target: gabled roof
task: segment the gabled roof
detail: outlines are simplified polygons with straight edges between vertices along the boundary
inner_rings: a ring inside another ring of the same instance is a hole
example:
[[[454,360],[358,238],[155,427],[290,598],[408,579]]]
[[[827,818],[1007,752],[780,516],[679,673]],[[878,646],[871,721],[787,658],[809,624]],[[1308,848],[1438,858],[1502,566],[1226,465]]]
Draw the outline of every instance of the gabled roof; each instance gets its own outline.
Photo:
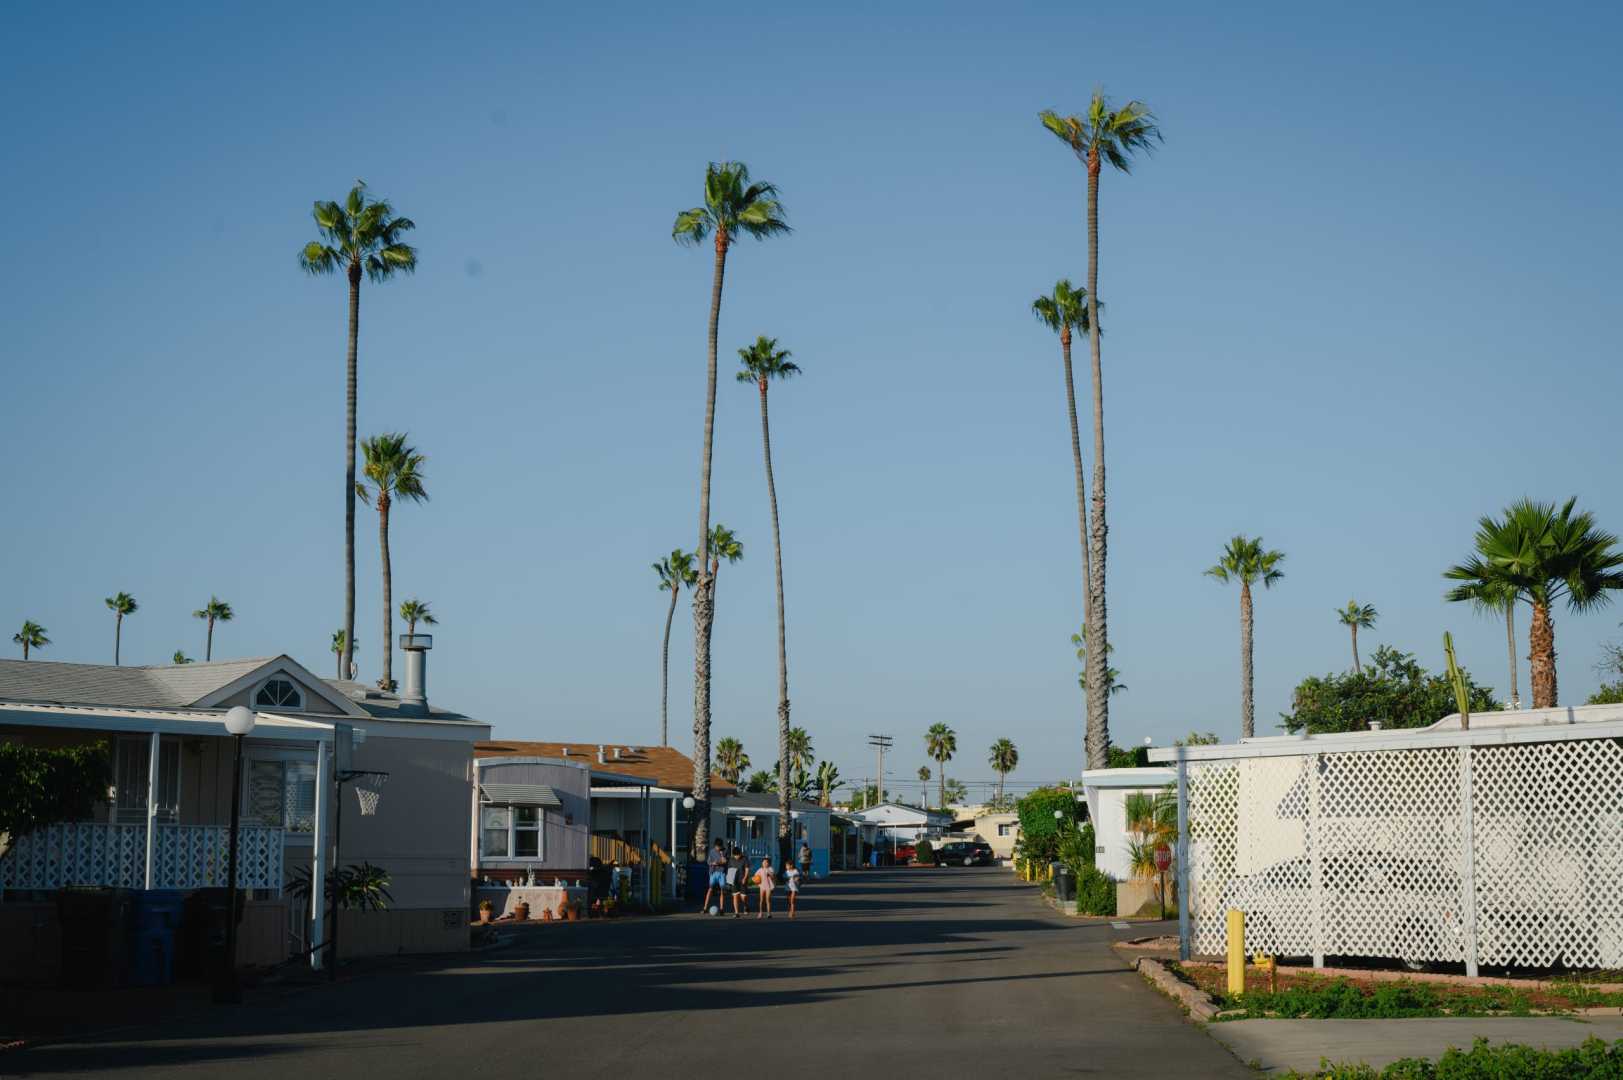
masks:
[[[727,797],[726,807],[729,811],[737,809],[776,813],[778,809],[778,797],[776,793],[760,793],[738,792]],[[791,799],[791,813],[830,812],[830,808],[806,800]]]
[[[660,787],[691,793],[693,783],[693,762],[688,756],[670,747],[638,746],[623,744],[604,744],[605,754],[601,767],[614,772],[651,780]],[[598,744],[501,740],[476,742],[475,757],[532,756],[565,759],[598,768]],[[731,795],[736,792],[736,786],[711,773],[711,792],[712,796]]]
[[[211,709],[277,671],[286,673],[320,697],[320,703],[308,701],[303,712],[310,714],[364,716],[368,713],[346,695],[286,655],[159,666],[121,666],[29,660],[0,660],[0,701],[121,708],[178,709]]]

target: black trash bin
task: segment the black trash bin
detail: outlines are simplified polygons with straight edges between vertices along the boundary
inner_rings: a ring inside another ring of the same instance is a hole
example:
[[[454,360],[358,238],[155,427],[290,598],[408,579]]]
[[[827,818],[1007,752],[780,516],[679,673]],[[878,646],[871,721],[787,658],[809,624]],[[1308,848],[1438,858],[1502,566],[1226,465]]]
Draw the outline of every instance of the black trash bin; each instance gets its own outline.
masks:
[[[230,890],[224,887],[211,887],[196,890],[185,901],[182,927],[175,958],[175,976],[181,978],[212,978],[222,967],[227,935],[226,931],[230,906]],[[237,921],[240,927],[248,892],[239,888],[237,902]]]
[[[132,907],[129,890],[94,886],[67,886],[58,891],[57,902],[61,929],[62,985],[74,989],[97,989],[121,985],[125,982]]]
[[[1076,899],[1076,877],[1069,868],[1057,863],[1054,866],[1053,876],[1056,898],[1063,902],[1070,902]]]

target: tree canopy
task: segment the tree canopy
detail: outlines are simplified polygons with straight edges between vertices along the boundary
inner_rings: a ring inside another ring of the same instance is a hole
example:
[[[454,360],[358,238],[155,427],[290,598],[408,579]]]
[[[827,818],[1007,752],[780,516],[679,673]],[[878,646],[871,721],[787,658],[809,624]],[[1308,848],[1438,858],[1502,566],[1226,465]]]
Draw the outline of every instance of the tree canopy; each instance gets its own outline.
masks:
[[[1428,726],[1458,710],[1447,675],[1425,671],[1412,655],[1381,644],[1361,672],[1334,673],[1306,678],[1293,691],[1292,712],[1280,714],[1283,726],[1288,732],[1332,733],[1367,729],[1370,720],[1389,728],[1414,728]],[[1476,685],[1466,673],[1472,713],[1499,709],[1490,689]]]

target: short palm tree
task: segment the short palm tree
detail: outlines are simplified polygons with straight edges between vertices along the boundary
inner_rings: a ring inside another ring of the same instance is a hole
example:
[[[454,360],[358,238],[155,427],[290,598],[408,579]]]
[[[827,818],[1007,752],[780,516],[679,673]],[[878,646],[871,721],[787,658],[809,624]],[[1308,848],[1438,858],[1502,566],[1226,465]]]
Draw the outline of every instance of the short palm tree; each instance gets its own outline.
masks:
[[[1553,708],[1559,704],[1552,606],[1564,598],[1569,610],[1580,613],[1609,603],[1611,592],[1623,588],[1623,551],[1619,551],[1617,537],[1596,527],[1592,513],[1575,511],[1575,497],[1560,506],[1523,499],[1509,506],[1501,518],[1485,517],[1480,520],[1473,557],[1445,572],[1445,577],[1465,583],[1493,582],[1525,599],[1533,609],[1529,632],[1532,708]]]
[[[728,250],[734,240],[746,234],[759,240],[791,232],[775,185],[751,181],[748,166],[738,162],[711,162],[705,172],[703,204],[678,213],[671,235],[680,244],[698,245],[713,234],[715,251],[708,335],[707,380],[699,500],[698,580],[693,589],[695,665],[693,784],[696,826],[692,838],[695,852],[703,852],[708,844],[709,813],[711,637],[714,614],[713,578],[705,572],[709,559],[711,466],[716,395],[719,319]]]
[[[399,609],[400,618],[408,624],[408,635],[415,636],[416,627],[419,622],[430,626],[437,625],[437,619],[431,610],[430,602],[422,601],[416,598],[411,598],[402,602]]]
[[[105,605],[115,614],[115,666],[119,666],[121,661],[121,632],[122,620],[126,615],[135,613],[138,609],[138,602],[130,593],[120,592],[114,596],[105,598]]]
[[[25,620],[18,633],[13,635],[13,641],[22,647],[24,661],[29,659],[31,650],[43,649],[50,644],[47,629],[31,620]]]
[[[1336,611],[1339,622],[1350,629],[1355,674],[1361,672],[1361,667],[1358,650],[1357,639],[1359,629],[1368,629],[1374,627],[1379,614],[1371,604],[1360,605],[1353,599],[1345,607]]]
[[[840,780],[839,772],[834,763],[825,760],[819,763],[816,772],[816,780],[820,795],[820,802],[823,807],[832,807],[832,795]]]
[[[1238,582],[1240,586],[1242,697],[1242,738],[1251,738],[1254,733],[1253,668],[1253,617],[1252,586],[1260,582],[1265,588],[1270,588],[1284,577],[1280,565],[1284,560],[1284,554],[1276,550],[1265,550],[1260,537],[1253,538],[1237,535],[1230,540],[1217,564],[1204,572],[1222,583]]]
[[[662,656],[661,746],[669,746],[668,726],[669,644],[674,615],[680,590],[683,586],[692,587],[697,579],[697,571],[693,568],[694,555],[675,548],[668,556],[650,565],[659,579],[659,589],[671,593],[664,633]],[[735,777],[730,781],[737,783]]]
[[[315,201],[312,212],[319,238],[308,242],[299,252],[300,267],[315,277],[344,271],[348,286],[348,330],[346,359],[345,500],[345,576],[344,629],[347,642],[355,638],[355,564],[356,432],[360,287],[363,274],[376,285],[386,281],[398,273],[411,274],[417,267],[417,250],[402,241],[402,236],[415,228],[414,221],[396,214],[388,201],[369,198],[364,182],[357,180],[343,202]],[[347,652],[340,657],[340,670],[350,671],[351,653]]]
[[[716,764],[718,773],[730,783],[737,785],[739,778],[750,768],[751,762],[740,740],[729,736],[720,739],[716,745]]]
[[[1474,565],[1467,564],[1458,575],[1452,570],[1444,575],[1462,582],[1444,594],[1446,599],[1457,602],[1470,602],[1474,611],[1480,614],[1503,614],[1506,623],[1509,679],[1508,701],[1510,709],[1520,709],[1518,660],[1516,654],[1515,607],[1519,594],[1518,589],[1489,566],[1479,560],[1473,560]]]
[[[708,545],[710,557],[709,577],[714,590],[714,582],[718,575],[721,562],[735,563],[743,557],[744,551],[742,544],[731,530],[718,522],[711,530]]]
[[[1105,768],[1109,754],[1107,667],[1106,539],[1107,535],[1102,370],[1098,308],[1098,191],[1103,163],[1128,174],[1134,154],[1148,151],[1162,138],[1149,107],[1134,100],[1114,109],[1101,90],[1095,90],[1084,116],[1062,116],[1050,109],[1038,114],[1043,127],[1067,145],[1085,167],[1087,178],[1087,218],[1088,266],[1085,287],[1092,369],[1094,448],[1088,603],[1086,615],[1093,640],[1099,645],[1088,668],[1088,710],[1087,753],[1089,768]]]
[[[1155,876],[1158,872],[1155,862],[1155,851],[1162,846],[1171,847],[1177,841],[1177,802],[1175,793],[1163,790],[1156,792],[1132,792],[1126,796],[1124,808],[1129,839],[1129,856],[1130,870],[1134,877],[1147,879]]]
[[[392,565],[389,542],[390,511],[396,497],[419,503],[428,500],[423,469],[427,457],[408,444],[405,433],[384,433],[362,441],[365,482],[356,485],[356,495],[375,508],[378,512],[382,575],[382,631],[385,644],[382,656],[382,672],[378,685],[385,691],[393,691],[395,684],[392,675],[393,636]]]
[[[1086,663],[1087,659],[1087,629],[1085,625],[1075,634],[1071,635],[1071,643],[1076,650],[1077,659],[1084,665],[1084,669],[1078,676],[1079,685],[1086,697],[1088,691]],[[1106,672],[1106,691],[1109,696],[1114,696],[1129,689],[1127,685],[1120,681],[1120,670],[1107,665]],[[1114,644],[1107,645],[1107,652],[1114,652]]]
[[[172,664],[179,666],[193,663],[193,660],[185,655],[183,650],[176,650],[172,656]]]
[[[205,662],[212,661],[212,635],[216,622],[229,622],[234,618],[234,613],[229,603],[221,601],[212,594],[209,601],[204,607],[193,611],[193,617],[207,621],[207,631]]]
[[[932,770],[927,766],[921,766],[916,773],[921,784],[921,800],[920,805],[927,807],[928,803],[927,790],[927,785],[932,777]]]
[[[940,806],[946,807],[946,778],[944,766],[947,761],[951,760],[956,751],[956,736],[954,731],[943,722],[937,722],[928,729],[925,738],[928,756],[938,763],[938,779],[940,795]]]
[[[345,652],[352,655],[358,651],[358,643],[348,642],[345,632],[341,628],[332,632],[331,651],[335,654],[336,662],[341,666]],[[347,679],[350,675],[340,667],[335,676],[340,680]]]
[[[1016,746],[1010,739],[1004,737],[998,739],[990,748],[989,763],[999,777],[996,798],[998,806],[1003,803],[1005,777],[1008,773],[1014,771],[1018,764],[1019,756]]]
[[[770,382],[785,380],[799,373],[801,369],[790,359],[789,350],[777,348],[777,340],[759,335],[754,344],[739,350],[742,368],[736,376],[738,382],[756,386],[759,391],[765,472],[773,538],[777,612],[778,648],[778,725],[780,770],[779,785],[779,842],[781,859],[786,862],[789,858],[790,836],[789,762],[792,755],[789,745],[790,731],[790,704],[787,685],[786,624],[778,508],[772,462],[768,405],[768,390]]]

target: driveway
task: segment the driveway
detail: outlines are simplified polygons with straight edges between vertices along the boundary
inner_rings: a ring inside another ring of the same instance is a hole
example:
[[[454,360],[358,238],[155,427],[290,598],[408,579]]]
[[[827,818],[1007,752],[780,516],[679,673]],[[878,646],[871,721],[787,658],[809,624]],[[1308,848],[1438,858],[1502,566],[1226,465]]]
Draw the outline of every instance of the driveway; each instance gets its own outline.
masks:
[[[856,871],[807,888],[800,919],[742,920],[694,915],[542,926],[516,934],[513,945],[462,957],[409,959],[347,976],[336,986],[262,988],[241,1007],[211,1007],[159,1030],[119,1032],[0,1056],[2,1076],[313,1078],[324,1077],[506,1077],[749,1074],[761,1068],[778,1077],[948,1077],[1009,1074],[1039,1077],[1068,1075],[1245,1077],[1254,1075],[1120,962],[1108,947],[1113,939],[1142,933],[1064,919],[1002,869]]]

